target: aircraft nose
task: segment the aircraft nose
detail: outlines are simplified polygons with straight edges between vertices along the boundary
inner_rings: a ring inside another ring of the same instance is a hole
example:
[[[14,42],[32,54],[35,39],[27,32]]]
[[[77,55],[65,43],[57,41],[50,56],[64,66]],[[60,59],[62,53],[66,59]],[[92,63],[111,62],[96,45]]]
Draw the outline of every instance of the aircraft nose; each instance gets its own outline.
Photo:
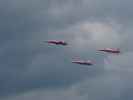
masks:
[[[69,45],[67,43],[63,43],[63,45]]]

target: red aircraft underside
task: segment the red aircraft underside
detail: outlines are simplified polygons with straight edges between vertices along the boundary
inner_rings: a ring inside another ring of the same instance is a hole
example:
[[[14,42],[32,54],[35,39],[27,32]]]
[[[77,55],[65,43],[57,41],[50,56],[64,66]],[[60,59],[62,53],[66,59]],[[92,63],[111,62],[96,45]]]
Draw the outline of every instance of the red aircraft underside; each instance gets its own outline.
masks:
[[[75,63],[83,65],[92,65],[94,64],[90,61],[77,60],[71,62],[74,63]]]
[[[51,41],[45,41],[50,44],[61,45],[65,45],[63,46],[67,45],[67,43],[63,41],[49,40]]]
[[[112,53],[119,54],[121,52],[119,51],[121,50],[117,49],[112,48],[114,49],[110,48],[107,48],[98,50],[99,51],[107,52],[108,53]]]

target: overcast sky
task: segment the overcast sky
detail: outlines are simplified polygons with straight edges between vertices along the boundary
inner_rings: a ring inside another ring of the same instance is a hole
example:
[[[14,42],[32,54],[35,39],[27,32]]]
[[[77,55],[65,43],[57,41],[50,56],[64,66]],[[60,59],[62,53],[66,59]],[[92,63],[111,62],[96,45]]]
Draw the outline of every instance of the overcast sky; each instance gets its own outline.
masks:
[[[0,100],[133,100],[133,63],[132,65],[133,53],[132,39],[133,37],[133,1],[129,0],[0,0]],[[76,56],[84,59],[90,59],[95,62],[95,66],[87,66],[87,67],[71,63],[72,58]],[[104,47],[120,48],[122,52],[120,55],[114,55],[98,53],[96,49],[106,48]],[[67,41],[69,45],[65,47],[61,46],[50,46],[42,42],[45,40],[53,40],[62,40]]]

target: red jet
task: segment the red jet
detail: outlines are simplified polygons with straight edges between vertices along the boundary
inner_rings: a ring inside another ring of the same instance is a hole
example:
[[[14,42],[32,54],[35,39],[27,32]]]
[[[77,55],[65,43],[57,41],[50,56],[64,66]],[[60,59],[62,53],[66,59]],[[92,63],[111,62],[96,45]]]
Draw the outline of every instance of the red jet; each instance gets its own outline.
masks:
[[[117,48],[107,48],[98,50],[99,51],[107,52],[108,53],[119,54],[120,52],[121,51]]]
[[[50,44],[61,45],[65,46],[68,45],[65,41],[60,41],[54,40],[50,40],[48,41],[44,41]]]
[[[74,63],[82,65],[93,65],[93,62],[89,60],[85,61],[86,60],[73,60],[72,63]]]

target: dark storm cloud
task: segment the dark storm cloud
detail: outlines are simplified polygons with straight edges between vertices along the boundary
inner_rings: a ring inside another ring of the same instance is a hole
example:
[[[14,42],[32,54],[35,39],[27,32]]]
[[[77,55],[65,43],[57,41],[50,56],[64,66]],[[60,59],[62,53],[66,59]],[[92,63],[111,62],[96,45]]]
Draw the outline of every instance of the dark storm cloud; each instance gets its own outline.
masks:
[[[39,1],[38,2],[34,1],[23,1],[19,0],[21,1],[1,1],[1,4],[3,4],[2,8],[0,12],[2,16],[1,17],[1,26],[2,26],[0,30],[1,32],[1,58],[0,56],[1,62],[0,60],[1,68],[0,66],[1,72],[1,83],[0,88],[1,86],[0,95],[4,95],[16,92],[29,90],[33,88],[38,88],[42,87],[55,86],[55,87],[61,85],[69,84],[79,80],[81,78],[79,73],[79,69],[73,68],[72,69],[70,64],[66,65],[64,64],[64,60],[68,61],[64,58],[65,55],[68,58],[64,53],[64,52],[57,51],[59,48],[52,50],[50,50],[54,48],[47,49],[50,47],[42,47],[45,45],[41,44],[42,39],[47,39],[47,35],[48,29],[54,30],[58,28],[58,25],[54,26],[51,26],[54,24],[51,20],[48,15],[48,11],[47,2]],[[58,55],[58,60],[55,61],[57,52],[61,54]],[[89,72],[84,71],[86,72],[81,76],[83,76]],[[61,60],[59,59],[63,57],[64,59]],[[44,5],[40,4],[44,2]],[[56,53],[51,53],[51,52],[55,52]],[[65,49],[60,49],[63,50]],[[42,60],[40,61],[37,60]],[[43,63],[41,64],[38,63]]]
[[[23,71],[24,73],[27,68],[27,66],[32,59],[33,56],[35,55],[38,48],[36,49],[28,44],[31,40],[30,38],[33,32],[37,34],[36,32],[40,32],[41,28],[45,29],[44,34],[48,33],[47,32],[47,27],[44,22],[44,24],[42,24],[43,21],[38,18],[36,18],[36,15],[40,10],[39,6],[35,6],[35,4],[31,4],[31,0],[29,3],[24,1],[18,0],[20,1],[11,1],[5,0],[0,2],[1,6],[0,13],[1,15],[0,20],[1,22],[0,27],[1,25],[0,32],[0,43],[1,51],[0,60],[1,78],[0,89],[1,87],[0,95],[2,95],[8,92],[16,91],[17,93],[17,89],[15,88],[19,88],[22,86],[17,87],[17,84],[21,84],[19,82],[23,76]],[[32,7],[30,10],[30,6]],[[26,83],[23,81],[22,81],[22,82]]]
[[[125,47],[132,50],[131,44],[127,44],[133,40],[130,38],[132,30],[132,19],[133,15],[132,6],[133,2],[129,0],[109,0],[111,1],[103,0],[54,0],[38,0],[40,1],[32,0],[2,0],[0,3],[0,52],[0,96],[6,96],[15,93],[27,92],[36,88],[51,88],[66,87],[83,79],[87,79],[86,85],[90,80],[90,78],[94,78],[94,81],[91,81],[91,86],[90,84],[86,86],[88,90],[84,95],[91,92],[87,87],[92,86],[91,90],[95,89],[92,93],[92,97],[88,97],[91,95],[81,97],[79,100],[84,98],[85,99],[92,98],[92,100],[96,100],[100,97],[103,98],[104,96],[109,99],[110,96],[119,99],[119,94],[121,87],[117,89],[118,94],[110,95],[110,90],[114,92],[116,89],[115,89],[122,80],[115,82],[115,76],[112,76],[105,74],[99,79],[101,72],[105,73],[103,69],[103,56],[95,56],[95,53],[92,50],[85,53],[81,50],[80,54],[84,57],[91,55],[94,58],[98,58],[95,60],[100,60],[98,64],[100,66],[95,66],[91,69],[81,68],[75,65],[72,65],[71,62],[72,55],[78,54],[70,51],[72,50],[68,48],[58,47],[51,47],[42,43],[42,40],[53,39],[60,39],[63,37],[64,40],[70,40],[76,26],[76,30],[80,30],[82,26],[82,22],[96,21],[96,24],[87,23],[87,25],[90,25],[89,28],[93,28],[93,30],[88,32],[93,32],[95,33],[93,37],[101,43],[104,43],[103,40],[106,40],[106,36],[104,32],[110,32],[109,36],[113,39],[115,39],[111,37],[118,36],[123,42],[123,36],[125,40],[121,47]],[[70,100],[76,99],[80,96],[74,93],[80,90],[80,86],[77,86],[76,89],[72,90],[72,96],[69,92],[71,93],[71,89],[67,91],[62,90],[56,93],[62,94],[64,96],[62,98],[70,96]],[[122,92],[125,94],[124,98],[126,99],[129,94],[130,97],[130,93],[128,93],[128,89],[126,87],[128,81],[125,85],[125,92],[123,88]],[[102,29],[99,34],[96,34],[94,30],[97,23]],[[120,23],[117,25],[112,26],[108,25],[108,19]],[[118,26],[122,23],[122,27],[119,32],[124,32],[122,33],[118,33],[114,27]],[[50,93],[45,93],[46,100],[50,100],[50,95],[51,91]],[[95,91],[99,90],[95,88],[97,86],[102,91],[100,95]],[[102,84],[101,80],[105,80],[105,88]],[[31,96],[26,94],[25,100]],[[110,44],[115,45],[115,44],[111,39]],[[51,97],[56,97],[55,91],[53,91],[54,96]],[[33,94],[39,94],[34,91],[33,90]],[[69,31],[68,30],[71,26],[73,28]],[[59,35],[58,32],[65,32]],[[119,38],[115,38],[116,43]],[[22,100],[21,96],[17,98]],[[122,34],[122,39],[121,38],[119,34]],[[39,98],[39,96],[37,95],[34,97]],[[76,35],[82,36],[82,34],[78,34]],[[41,99],[45,98],[43,95]],[[61,99],[59,95],[57,98]],[[104,88],[103,91],[100,87]],[[100,82],[100,85],[96,84]],[[106,95],[103,95],[108,91]],[[91,42],[96,42],[94,41],[88,41]],[[84,81],[83,84],[81,83],[84,87]],[[38,92],[43,93],[44,91]],[[95,93],[97,96],[94,97]],[[72,32],[68,34],[67,32]],[[112,75],[115,73],[110,73]],[[106,81],[109,77],[110,79]],[[113,89],[110,88],[113,86]],[[93,52],[94,54],[90,54]],[[108,82],[113,81],[110,83]],[[96,36],[99,35],[99,37]],[[49,94],[49,96],[46,95]]]

